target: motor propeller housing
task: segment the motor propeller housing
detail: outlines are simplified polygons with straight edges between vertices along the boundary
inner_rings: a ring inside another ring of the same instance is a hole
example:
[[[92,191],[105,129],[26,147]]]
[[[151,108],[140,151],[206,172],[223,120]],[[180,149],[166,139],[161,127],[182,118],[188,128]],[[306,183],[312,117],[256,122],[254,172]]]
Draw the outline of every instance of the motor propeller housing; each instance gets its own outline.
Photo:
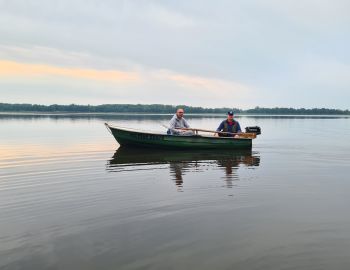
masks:
[[[246,133],[255,133],[256,135],[260,135],[261,133],[261,128],[258,126],[249,126],[251,127],[246,127],[245,129]]]

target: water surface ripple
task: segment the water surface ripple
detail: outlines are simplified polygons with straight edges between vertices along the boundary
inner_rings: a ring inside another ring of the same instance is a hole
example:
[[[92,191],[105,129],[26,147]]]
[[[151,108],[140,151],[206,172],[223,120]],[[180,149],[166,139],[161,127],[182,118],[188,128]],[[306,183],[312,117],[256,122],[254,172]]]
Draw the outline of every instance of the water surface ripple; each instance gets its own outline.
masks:
[[[177,151],[130,149],[120,147],[103,126],[104,120],[119,125],[162,131],[161,123],[166,123],[170,116],[149,116],[85,115],[79,116],[17,115],[1,114],[0,122],[0,269],[225,269],[350,269],[350,218],[348,213],[350,182],[350,119],[346,117],[242,117],[238,119],[242,126],[261,125],[263,133],[254,143],[252,151]],[[187,116],[190,124],[199,128],[215,129],[222,119],[218,116]]]

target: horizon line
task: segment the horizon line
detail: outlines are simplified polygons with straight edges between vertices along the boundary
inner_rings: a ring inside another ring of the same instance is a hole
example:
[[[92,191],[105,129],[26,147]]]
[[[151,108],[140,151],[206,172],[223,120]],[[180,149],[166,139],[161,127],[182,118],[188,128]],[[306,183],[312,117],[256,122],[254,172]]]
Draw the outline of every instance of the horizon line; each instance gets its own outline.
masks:
[[[308,108],[302,107],[297,108],[295,107],[279,107],[277,106],[273,107],[269,107],[257,106],[250,108],[246,109],[230,107],[208,107],[196,106],[181,104],[172,104],[150,103],[146,104],[142,103],[107,103],[94,105],[90,104],[79,104],[75,103],[65,104],[61,104],[53,103],[49,104],[29,103],[14,103],[0,102],[0,105],[16,105],[21,106],[19,105],[42,106],[46,107],[55,106],[67,106],[65,107],[74,106],[96,107],[101,106],[116,106],[114,105],[123,106],[131,105],[134,106],[164,106],[164,107],[168,106],[176,108],[177,107],[199,108],[204,109],[231,109],[243,111],[258,109],[281,109],[304,110],[323,110],[321,109],[330,110],[334,110],[341,111],[345,112],[350,110],[350,109],[329,108],[325,107],[312,107]]]

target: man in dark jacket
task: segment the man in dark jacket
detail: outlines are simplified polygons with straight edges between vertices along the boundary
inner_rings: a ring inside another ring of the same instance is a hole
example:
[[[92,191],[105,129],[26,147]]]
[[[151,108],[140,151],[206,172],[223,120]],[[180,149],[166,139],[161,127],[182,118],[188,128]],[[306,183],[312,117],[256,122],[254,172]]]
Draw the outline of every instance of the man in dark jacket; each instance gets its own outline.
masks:
[[[239,133],[241,132],[241,128],[239,122],[234,120],[234,115],[233,111],[229,111],[227,117],[227,119],[221,122],[221,123],[217,129],[216,131],[219,131],[233,133]],[[215,133],[218,134],[219,136],[226,137],[233,137],[237,134],[233,134]]]

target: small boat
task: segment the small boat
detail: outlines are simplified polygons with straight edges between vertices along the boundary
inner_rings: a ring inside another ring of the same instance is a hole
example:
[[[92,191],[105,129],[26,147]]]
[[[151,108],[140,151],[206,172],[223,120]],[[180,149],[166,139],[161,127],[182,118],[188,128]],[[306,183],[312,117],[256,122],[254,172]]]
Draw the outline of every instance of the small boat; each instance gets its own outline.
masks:
[[[252,140],[256,137],[256,133],[243,133],[238,137],[219,137],[198,135],[198,131],[210,132],[207,130],[197,129],[192,129],[195,135],[189,136],[182,136],[172,135],[142,131],[128,128],[112,126],[106,123],[105,124],[107,128],[121,146],[127,146],[170,149],[222,149],[252,149]],[[215,133],[215,131],[209,131],[211,132]]]

